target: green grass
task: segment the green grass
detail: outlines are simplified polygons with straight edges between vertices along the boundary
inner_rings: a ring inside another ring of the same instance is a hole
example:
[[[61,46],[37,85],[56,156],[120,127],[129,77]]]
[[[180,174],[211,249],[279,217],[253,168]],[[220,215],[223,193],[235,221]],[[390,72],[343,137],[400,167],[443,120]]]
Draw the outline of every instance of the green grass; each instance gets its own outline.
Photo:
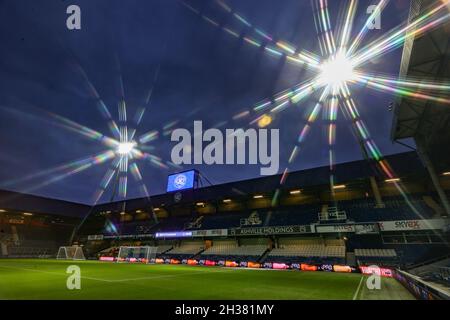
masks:
[[[364,285],[360,274],[347,274],[316,272],[282,271],[235,269],[226,268],[177,265],[158,265],[124,264],[90,261],[71,261],[16,259],[0,259],[0,299],[163,299],[271,299],[333,299],[374,298],[372,294],[364,291]],[[388,286],[376,293],[376,299],[410,298],[407,291],[393,279],[387,279]],[[67,290],[66,283],[69,274],[66,273],[67,266],[77,264],[81,269],[81,290]]]

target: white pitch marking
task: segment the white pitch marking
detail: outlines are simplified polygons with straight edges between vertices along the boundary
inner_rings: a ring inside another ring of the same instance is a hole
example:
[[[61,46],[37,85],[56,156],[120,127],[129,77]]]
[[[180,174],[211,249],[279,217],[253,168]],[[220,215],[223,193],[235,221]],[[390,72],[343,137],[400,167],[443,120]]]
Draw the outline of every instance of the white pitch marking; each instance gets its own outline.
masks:
[[[363,283],[364,276],[361,276],[361,278],[359,284],[355,293],[353,297],[353,300],[356,300],[361,287],[362,281]]]

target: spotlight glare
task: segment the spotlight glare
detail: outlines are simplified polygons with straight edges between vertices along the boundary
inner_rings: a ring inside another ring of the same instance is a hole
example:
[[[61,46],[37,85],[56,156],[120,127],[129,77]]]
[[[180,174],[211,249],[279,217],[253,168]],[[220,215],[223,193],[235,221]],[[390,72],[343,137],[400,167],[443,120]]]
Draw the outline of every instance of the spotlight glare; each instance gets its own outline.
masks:
[[[126,155],[131,153],[134,149],[136,145],[136,143],[134,142],[122,142],[124,143],[119,143],[119,144],[116,150],[117,153],[122,155]]]
[[[258,121],[258,125],[261,129],[262,128],[266,127],[271,124],[272,120],[272,117],[268,115],[264,114]]]
[[[320,68],[321,68],[320,82],[324,83],[328,85],[339,85],[346,82],[354,77],[354,67],[352,62],[343,54],[337,54],[324,63]]]

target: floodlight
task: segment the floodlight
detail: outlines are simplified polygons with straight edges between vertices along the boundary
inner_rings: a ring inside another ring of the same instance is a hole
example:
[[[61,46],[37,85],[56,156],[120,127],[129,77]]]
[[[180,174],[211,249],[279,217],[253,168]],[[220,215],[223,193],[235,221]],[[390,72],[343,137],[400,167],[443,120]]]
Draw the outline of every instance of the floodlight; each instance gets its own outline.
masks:
[[[321,66],[321,71],[320,80],[324,83],[330,85],[339,85],[346,82],[354,77],[354,68],[351,60],[347,58],[344,54],[338,54],[327,61]]]
[[[125,155],[130,154],[133,150],[135,148],[136,144],[135,142],[122,142],[121,144],[120,142],[116,150],[118,154]]]

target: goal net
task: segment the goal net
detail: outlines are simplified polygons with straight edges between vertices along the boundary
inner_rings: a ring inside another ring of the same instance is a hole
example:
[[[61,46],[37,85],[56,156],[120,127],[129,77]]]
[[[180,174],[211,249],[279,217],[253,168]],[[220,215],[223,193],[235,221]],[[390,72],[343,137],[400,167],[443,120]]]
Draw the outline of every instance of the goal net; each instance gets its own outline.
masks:
[[[118,253],[117,262],[135,262],[150,263],[152,259],[155,259],[158,247],[144,246],[121,246]]]
[[[85,260],[85,258],[82,247],[78,246],[63,246],[59,248],[56,258],[59,260]]]

